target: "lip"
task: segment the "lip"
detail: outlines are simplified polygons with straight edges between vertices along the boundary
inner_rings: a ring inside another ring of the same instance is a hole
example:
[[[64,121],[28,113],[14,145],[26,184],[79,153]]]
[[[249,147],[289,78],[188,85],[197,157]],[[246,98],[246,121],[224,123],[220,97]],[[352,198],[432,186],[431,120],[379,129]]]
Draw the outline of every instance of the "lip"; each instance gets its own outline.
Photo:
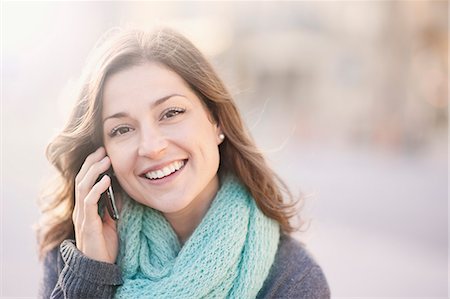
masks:
[[[176,179],[183,171],[188,163],[189,159],[184,159],[180,160],[173,160],[172,162],[160,164],[151,168],[147,168],[149,169],[141,175],[140,174],[140,179],[145,181],[144,182],[147,184],[156,185],[161,185],[166,184]],[[171,174],[165,177],[158,179],[149,179],[144,175],[149,171],[157,170],[161,169],[167,165],[172,163],[176,161],[183,161],[184,165],[178,170]],[[159,167],[161,168],[156,168]]]

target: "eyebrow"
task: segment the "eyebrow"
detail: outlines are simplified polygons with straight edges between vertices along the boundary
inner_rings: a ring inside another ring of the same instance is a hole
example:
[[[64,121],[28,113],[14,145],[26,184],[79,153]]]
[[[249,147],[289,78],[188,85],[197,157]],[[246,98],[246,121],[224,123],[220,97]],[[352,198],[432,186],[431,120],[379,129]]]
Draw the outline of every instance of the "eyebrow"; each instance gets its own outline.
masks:
[[[171,94],[166,96],[165,96],[157,100],[150,105],[150,108],[153,109],[157,106],[158,106],[162,104],[171,98],[175,96],[185,97],[186,98],[184,95],[178,94]],[[116,113],[103,119],[103,123],[107,120],[113,118],[121,118],[129,116],[128,113],[122,112],[118,112],[120,113]]]

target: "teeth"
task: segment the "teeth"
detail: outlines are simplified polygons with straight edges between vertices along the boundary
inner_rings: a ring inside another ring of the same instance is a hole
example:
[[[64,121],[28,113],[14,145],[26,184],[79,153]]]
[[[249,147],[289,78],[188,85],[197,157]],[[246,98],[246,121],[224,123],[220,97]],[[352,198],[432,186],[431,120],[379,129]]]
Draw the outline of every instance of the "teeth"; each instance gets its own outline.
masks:
[[[149,179],[159,179],[169,175],[178,170],[184,165],[184,161],[177,161],[168,165],[163,168],[156,171],[151,171],[145,174],[145,176]]]
[[[173,172],[171,171],[170,167],[165,167],[162,171],[164,176],[166,176],[170,174],[171,173]]]

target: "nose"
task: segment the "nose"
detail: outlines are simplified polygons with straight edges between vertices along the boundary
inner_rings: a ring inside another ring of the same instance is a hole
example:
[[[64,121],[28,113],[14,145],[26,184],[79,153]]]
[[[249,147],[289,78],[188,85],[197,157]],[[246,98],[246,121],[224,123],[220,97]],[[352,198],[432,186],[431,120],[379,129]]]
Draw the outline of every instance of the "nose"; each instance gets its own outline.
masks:
[[[165,136],[156,128],[152,128],[148,128],[142,129],[140,135],[140,139],[138,151],[138,155],[141,156],[156,160],[161,158],[163,156],[166,149],[168,145],[168,142]]]

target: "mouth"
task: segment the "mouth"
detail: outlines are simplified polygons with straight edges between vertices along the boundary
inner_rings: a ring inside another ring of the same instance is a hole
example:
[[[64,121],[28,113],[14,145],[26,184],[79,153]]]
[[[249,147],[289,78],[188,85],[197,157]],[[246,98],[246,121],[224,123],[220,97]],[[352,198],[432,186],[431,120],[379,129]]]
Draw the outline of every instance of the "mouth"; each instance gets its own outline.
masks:
[[[184,168],[188,161],[188,159],[184,159],[186,160],[181,160],[175,161],[158,170],[153,170],[142,174],[141,177],[152,181],[156,181],[172,176]]]

